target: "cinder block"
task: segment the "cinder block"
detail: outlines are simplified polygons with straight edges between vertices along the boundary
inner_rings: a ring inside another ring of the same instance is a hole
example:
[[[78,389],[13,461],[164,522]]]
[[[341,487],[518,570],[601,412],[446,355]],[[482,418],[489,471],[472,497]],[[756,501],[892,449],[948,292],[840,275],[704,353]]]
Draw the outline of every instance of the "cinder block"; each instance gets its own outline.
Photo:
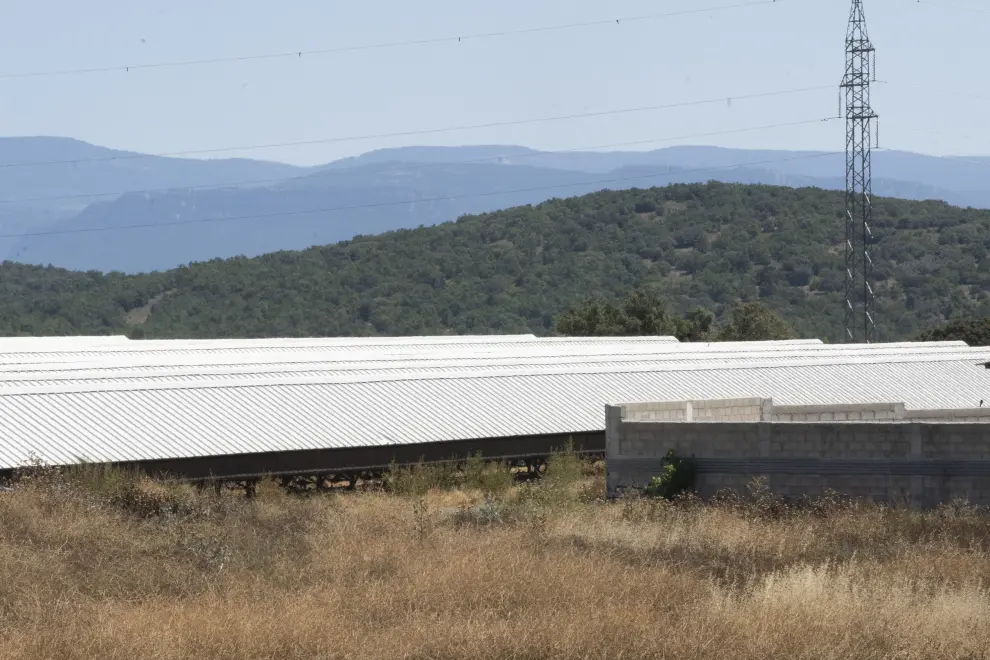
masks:
[[[636,421],[624,407],[606,406],[606,456],[624,455],[660,457],[671,447],[680,454],[706,457],[756,458],[761,456],[847,458],[990,458],[990,415],[979,416],[980,422],[945,421],[948,415],[939,421],[925,424],[884,419],[899,414],[896,404],[814,413],[808,407],[773,410],[772,423],[755,421],[769,410],[745,400],[737,405],[698,406],[698,424],[669,419],[681,413],[669,403],[656,404],[651,412],[643,404],[638,409],[644,421]],[[937,503],[961,493],[973,500],[990,503],[990,483],[970,480],[907,477],[820,475],[772,475],[772,486],[790,495],[815,494],[826,486],[856,496],[888,501],[909,496],[918,502]],[[729,484],[743,488],[754,475],[699,475],[699,491],[709,489],[713,493]],[[609,470],[607,480],[610,494],[618,484],[649,478],[635,473],[617,474]],[[827,415],[846,416],[846,423],[811,421],[780,422],[788,417],[823,417]],[[858,416],[866,419],[847,419]]]

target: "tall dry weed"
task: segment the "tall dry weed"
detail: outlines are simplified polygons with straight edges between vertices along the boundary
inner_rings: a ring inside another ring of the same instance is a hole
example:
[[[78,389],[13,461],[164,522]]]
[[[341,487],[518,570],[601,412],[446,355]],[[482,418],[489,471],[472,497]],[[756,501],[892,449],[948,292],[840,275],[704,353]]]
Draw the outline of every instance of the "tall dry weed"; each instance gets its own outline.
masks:
[[[990,641],[990,521],[984,512],[958,505],[920,513],[835,500],[795,506],[769,502],[766,494],[707,504],[692,500],[603,502],[583,495],[602,486],[577,464],[557,462],[542,482],[488,492],[433,489],[407,496],[377,492],[295,498],[265,483],[252,501],[232,492],[199,492],[177,484],[150,483],[137,475],[54,475],[22,480],[0,498],[0,658],[33,659],[338,658],[550,659],[599,658],[688,658],[760,660],[768,658],[987,658]]]

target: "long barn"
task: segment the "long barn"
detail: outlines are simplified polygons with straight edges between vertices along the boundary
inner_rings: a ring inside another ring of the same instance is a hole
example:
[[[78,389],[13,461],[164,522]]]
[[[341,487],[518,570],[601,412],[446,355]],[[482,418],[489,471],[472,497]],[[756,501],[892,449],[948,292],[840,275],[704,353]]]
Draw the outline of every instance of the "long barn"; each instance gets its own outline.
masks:
[[[37,459],[48,464],[104,463],[126,465],[187,478],[246,479],[271,474],[328,474],[380,469],[393,461],[443,460],[472,451],[499,458],[541,456],[571,440],[580,449],[597,453],[604,448],[604,408],[607,403],[764,397],[782,405],[902,402],[912,410],[975,408],[990,397],[990,348],[971,348],[960,342],[829,345],[814,340],[684,345],[669,337],[550,339],[524,335],[508,337],[431,337],[384,339],[301,339],[130,341],[120,338],[22,339],[0,340],[0,471],[10,471]]]

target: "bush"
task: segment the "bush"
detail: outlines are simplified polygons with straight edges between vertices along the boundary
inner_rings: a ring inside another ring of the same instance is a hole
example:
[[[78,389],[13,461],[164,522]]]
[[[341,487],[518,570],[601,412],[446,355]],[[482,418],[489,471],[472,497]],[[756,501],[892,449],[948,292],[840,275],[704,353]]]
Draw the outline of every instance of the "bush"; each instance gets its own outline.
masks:
[[[472,454],[464,463],[455,458],[441,463],[429,464],[420,462],[412,466],[399,466],[393,463],[384,477],[383,484],[386,491],[399,495],[420,497],[432,490],[448,491],[458,488],[477,489],[488,495],[502,492],[511,486],[514,478],[508,469],[497,463],[487,463],[480,454]]]
[[[658,497],[670,500],[674,499],[686,493],[693,491],[694,487],[695,473],[693,465],[689,460],[678,458],[673,450],[669,450],[664,459],[663,475],[652,477],[643,493],[649,497]]]
[[[573,440],[569,439],[568,443],[562,450],[555,452],[548,458],[545,479],[548,486],[552,488],[563,489],[569,488],[581,480],[584,475],[584,463],[575,451],[573,445]]]
[[[486,496],[503,492],[512,486],[514,482],[514,478],[511,472],[501,463],[486,463],[481,454],[477,453],[468,457],[464,472],[464,488],[481,490]]]
[[[399,466],[393,462],[383,480],[383,485],[386,491],[399,495],[408,496],[422,496],[434,489],[441,490],[448,490],[456,486],[455,468],[453,464],[449,463],[426,464],[420,460],[415,466]]]
[[[192,515],[197,509],[196,495],[189,485],[167,480],[155,480],[137,471],[103,465],[83,464],[65,468],[46,466],[36,460],[15,475],[15,484],[39,487],[47,492],[101,506],[107,506],[118,511],[144,518],[171,515]]]
[[[813,274],[811,268],[806,266],[803,266],[785,273],[785,278],[791,286],[799,287],[808,285],[811,281]]]

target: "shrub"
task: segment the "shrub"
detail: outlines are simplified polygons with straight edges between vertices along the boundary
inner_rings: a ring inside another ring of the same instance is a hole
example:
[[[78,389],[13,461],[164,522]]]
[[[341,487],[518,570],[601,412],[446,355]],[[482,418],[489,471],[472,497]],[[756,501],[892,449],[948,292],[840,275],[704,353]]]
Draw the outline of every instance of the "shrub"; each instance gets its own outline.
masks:
[[[513,476],[507,469],[496,463],[486,463],[479,453],[469,456],[464,464],[456,459],[433,464],[420,463],[410,466],[399,466],[393,462],[383,479],[383,485],[386,491],[399,495],[420,497],[432,490],[452,490],[458,488],[477,489],[486,494],[494,494],[508,489],[513,484]]]
[[[514,478],[510,471],[501,463],[491,463],[484,461],[481,454],[477,453],[469,456],[464,469],[464,481],[463,486],[469,489],[477,489],[482,491],[486,496],[503,492],[512,486],[514,482]]]
[[[573,445],[573,439],[569,439],[567,445],[562,449],[551,454],[548,459],[545,477],[548,486],[552,488],[564,489],[574,485],[584,477],[585,466],[583,461],[575,451]]]
[[[644,494],[650,497],[660,497],[666,499],[674,499],[694,489],[694,480],[695,474],[693,465],[690,461],[677,457],[674,451],[670,449],[664,458],[663,475],[652,477],[644,490]]]
[[[447,490],[455,486],[454,466],[448,463],[426,464],[421,461],[411,466],[398,466],[394,461],[383,479],[383,485],[386,491],[399,495],[421,497],[433,489]]]

